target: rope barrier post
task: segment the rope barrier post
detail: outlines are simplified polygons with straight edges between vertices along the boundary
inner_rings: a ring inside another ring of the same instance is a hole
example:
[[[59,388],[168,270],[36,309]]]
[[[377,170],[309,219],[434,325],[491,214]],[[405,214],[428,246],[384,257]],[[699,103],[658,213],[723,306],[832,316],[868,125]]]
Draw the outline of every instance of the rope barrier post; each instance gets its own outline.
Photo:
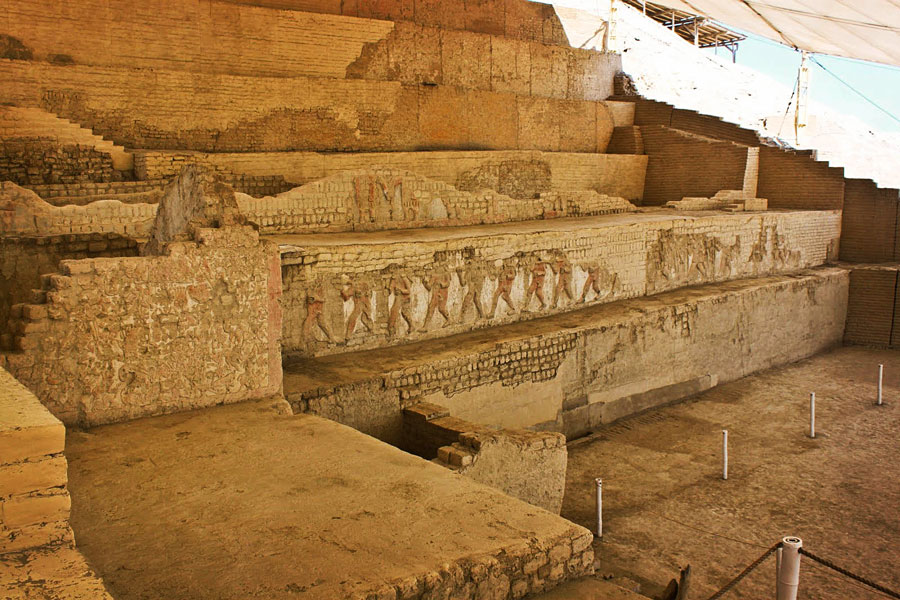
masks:
[[[782,541],[782,548],[777,577],[776,600],[796,600],[799,586],[800,562],[800,550],[802,546],[802,539],[795,537],[785,537]]]
[[[781,569],[783,549],[781,545],[779,545],[775,553],[776,559],[776,595],[777,593],[778,581],[778,577],[780,573]]]
[[[728,431],[723,429],[723,476],[723,480],[728,480]]]
[[[880,407],[883,403],[882,389],[883,381],[883,364],[879,364],[878,369],[877,395],[877,400],[876,404]]]
[[[602,510],[602,478],[595,478],[596,488],[597,519],[597,537],[602,538],[603,533]]]
[[[815,438],[815,392],[810,392],[810,421],[809,438]]]

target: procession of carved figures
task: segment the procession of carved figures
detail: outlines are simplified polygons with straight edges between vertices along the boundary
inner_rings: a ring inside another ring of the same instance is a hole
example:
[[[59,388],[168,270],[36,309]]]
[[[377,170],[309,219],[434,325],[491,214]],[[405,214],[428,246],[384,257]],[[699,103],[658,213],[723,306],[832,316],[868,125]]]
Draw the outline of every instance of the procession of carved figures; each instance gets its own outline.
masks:
[[[436,252],[434,266],[415,274],[397,264],[391,264],[376,275],[365,274],[355,278],[344,276],[337,280],[315,282],[307,288],[305,317],[302,325],[303,337],[307,342],[320,341],[335,343],[351,339],[354,335],[385,333],[390,337],[409,336],[455,325],[475,324],[496,319],[505,320],[521,313],[555,312],[572,306],[601,301],[622,289],[617,276],[597,261],[575,266],[561,250],[540,256],[518,255],[489,262],[475,259],[473,250],[467,249],[453,257]],[[330,310],[343,315],[342,330],[335,333],[329,320]],[[340,304],[339,308],[327,306],[331,302]],[[378,320],[383,318],[383,327],[379,327]]]

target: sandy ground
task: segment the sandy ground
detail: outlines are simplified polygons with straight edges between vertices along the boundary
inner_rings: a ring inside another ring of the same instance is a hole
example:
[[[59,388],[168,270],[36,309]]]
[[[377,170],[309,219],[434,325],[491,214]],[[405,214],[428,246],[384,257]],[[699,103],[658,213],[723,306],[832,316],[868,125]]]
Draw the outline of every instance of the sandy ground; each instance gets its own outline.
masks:
[[[565,520],[336,423],[306,415],[290,416],[285,401],[267,400],[139,420],[69,434],[66,449],[72,505],[71,521],[79,548],[106,583],[116,600],[291,598],[341,599],[401,578],[439,572],[449,564],[527,546],[553,543],[558,537],[582,531]]]
[[[639,580],[647,594],[677,575],[680,566],[693,566],[692,597],[705,599],[786,534],[802,537],[806,549],[898,591],[900,585],[900,352],[848,347],[718,387],[682,404],[668,407],[613,425],[586,442],[569,445],[569,466],[563,516],[585,526],[596,527],[594,477],[604,478],[604,537],[595,544],[601,572]],[[800,598],[884,598],[803,558]],[[726,597],[764,599],[774,596],[774,558],[769,559]],[[728,481],[721,480],[721,429],[729,430],[730,469]],[[885,363],[885,406],[874,407],[877,363]],[[817,394],[817,439],[808,438],[808,392]]]

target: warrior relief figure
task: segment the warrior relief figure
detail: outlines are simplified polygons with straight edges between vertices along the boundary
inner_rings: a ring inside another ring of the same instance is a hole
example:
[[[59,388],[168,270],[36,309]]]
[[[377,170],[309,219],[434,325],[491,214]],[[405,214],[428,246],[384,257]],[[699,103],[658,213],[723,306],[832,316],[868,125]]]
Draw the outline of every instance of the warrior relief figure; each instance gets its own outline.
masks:
[[[353,300],[353,308],[347,320],[346,326],[345,339],[349,339],[355,329],[357,322],[361,321],[365,325],[369,332],[374,331],[374,326],[371,314],[372,310],[370,287],[364,282],[356,284],[350,282],[345,282],[340,291],[340,295],[343,301]]]
[[[588,277],[584,285],[583,290],[579,299],[579,303],[584,303],[589,292],[593,291],[595,295],[594,300],[599,300],[607,296],[612,293],[617,283],[617,273],[610,276],[608,272],[597,263],[594,263],[587,266]],[[609,281],[608,286],[605,284]]]
[[[413,330],[413,323],[411,313],[411,285],[408,279],[400,270],[399,266],[393,264],[390,273],[390,278],[388,282],[387,289],[389,295],[393,295],[393,302],[389,308],[388,327],[388,332],[391,337],[395,336],[399,333],[398,330],[399,322],[401,317],[406,323],[408,333]]]
[[[571,304],[574,300],[573,294],[571,288],[573,269],[572,265],[564,253],[559,252],[551,266],[552,271],[557,278],[554,290],[553,303],[553,307],[557,308],[562,295],[565,295]]]
[[[436,309],[444,318],[444,327],[450,326],[451,322],[447,306],[449,295],[449,288],[451,284],[451,276],[449,272],[442,269],[431,273],[430,275],[423,279],[424,288],[431,294],[424,321],[419,331],[427,331],[427,327]]]
[[[544,285],[546,277],[546,269],[548,265],[542,259],[538,259],[532,266],[530,270],[531,279],[527,289],[523,305],[523,310],[528,311],[532,296],[536,296],[540,303],[540,310],[546,310],[546,302],[544,296]]]
[[[334,340],[324,315],[324,311],[325,295],[323,287],[319,284],[308,290],[306,300],[307,313],[302,327],[304,338],[311,341],[314,340],[313,326],[317,326],[329,342],[333,342]]]
[[[468,305],[470,304],[474,307],[476,315],[476,320],[481,319],[485,316],[481,301],[481,293],[485,279],[484,269],[479,265],[470,264],[466,267],[459,267],[456,271],[459,282],[461,288],[465,288],[465,294],[462,300],[460,309],[459,320],[463,320]]]
[[[514,314],[515,308],[511,295],[512,289],[517,275],[517,271],[514,260],[505,261],[501,270],[497,277],[497,287],[494,293],[490,313],[491,319],[495,316],[498,303],[501,298],[504,300],[508,308],[507,314]]]

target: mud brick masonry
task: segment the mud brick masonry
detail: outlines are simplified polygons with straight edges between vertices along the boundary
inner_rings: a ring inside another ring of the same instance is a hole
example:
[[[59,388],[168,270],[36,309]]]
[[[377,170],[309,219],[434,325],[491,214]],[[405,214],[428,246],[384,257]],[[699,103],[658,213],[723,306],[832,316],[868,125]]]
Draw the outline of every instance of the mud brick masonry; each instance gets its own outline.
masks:
[[[227,597],[288,593],[311,598],[520,598],[592,572],[591,533],[558,517],[566,478],[567,440],[602,425],[843,343],[899,347],[900,192],[852,178],[808,152],[787,150],[737,125],[634,95],[619,55],[571,47],[552,6],[517,0],[148,0],[7,0],[0,9],[0,422],[0,580],[49,598],[77,588],[79,600],[115,597],[166,596],[173,575],[182,588]],[[221,540],[190,545],[196,531],[234,531],[253,551],[233,553]],[[203,519],[155,510],[174,493]],[[170,534],[190,556],[147,551]],[[243,581],[252,571],[246,556],[265,556],[265,576]],[[114,482],[126,470],[141,483],[139,497]],[[313,562],[286,562],[262,548],[282,547]],[[245,506],[247,488],[267,490]],[[247,506],[234,514],[208,507]]]

